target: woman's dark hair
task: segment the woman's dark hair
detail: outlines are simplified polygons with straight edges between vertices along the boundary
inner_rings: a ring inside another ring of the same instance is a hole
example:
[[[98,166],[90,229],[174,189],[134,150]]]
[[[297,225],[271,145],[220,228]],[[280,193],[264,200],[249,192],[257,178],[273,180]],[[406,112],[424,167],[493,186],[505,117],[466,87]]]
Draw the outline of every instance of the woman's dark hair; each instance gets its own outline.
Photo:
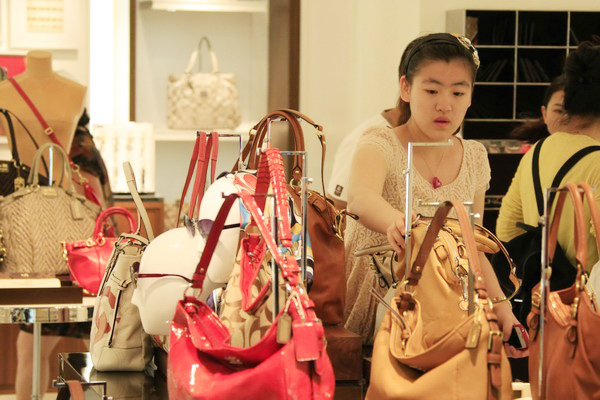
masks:
[[[477,52],[468,39],[461,36],[447,33],[436,33],[423,36],[415,39],[407,46],[401,58],[399,69],[399,78],[405,75],[408,82],[412,83],[413,79],[425,62],[436,61],[444,61],[449,62],[455,59],[464,59],[471,68],[473,81],[474,82],[479,64],[479,60]],[[399,97],[397,106],[399,110],[399,115],[398,125],[406,123],[411,116],[409,103],[405,102]]]
[[[578,47],[575,51],[570,53],[566,61],[564,70],[566,77],[564,108],[569,117],[576,116],[591,118],[600,118],[600,36],[593,36],[592,40],[583,42]]]
[[[513,138],[525,141],[532,144],[545,137],[550,135],[546,125],[542,117],[534,120],[526,122],[514,128],[510,135]],[[565,89],[566,78],[564,74],[555,77],[545,91],[542,104],[543,106],[547,107],[552,95],[557,92]]]

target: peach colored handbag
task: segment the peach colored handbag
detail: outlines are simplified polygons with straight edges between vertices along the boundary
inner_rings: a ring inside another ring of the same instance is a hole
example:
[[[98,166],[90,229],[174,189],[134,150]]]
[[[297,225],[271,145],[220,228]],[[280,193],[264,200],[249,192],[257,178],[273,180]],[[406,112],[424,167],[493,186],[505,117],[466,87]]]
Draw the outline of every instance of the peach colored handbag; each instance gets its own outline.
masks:
[[[463,400],[512,399],[510,366],[503,346],[503,338],[482,276],[473,232],[464,206],[457,202],[445,202],[437,211],[422,241],[418,252],[413,253],[412,266],[404,285],[399,288],[376,336],[373,352],[370,384],[366,399],[458,399]],[[440,248],[432,251],[445,219],[452,207],[456,210],[463,237],[456,235],[450,237],[456,242],[444,245],[457,247],[460,253],[467,255],[468,262],[455,265],[455,267],[470,268],[475,275],[476,311],[470,315],[458,305],[462,298],[462,292],[457,292],[448,278],[455,273],[447,268],[457,261],[440,255]]]

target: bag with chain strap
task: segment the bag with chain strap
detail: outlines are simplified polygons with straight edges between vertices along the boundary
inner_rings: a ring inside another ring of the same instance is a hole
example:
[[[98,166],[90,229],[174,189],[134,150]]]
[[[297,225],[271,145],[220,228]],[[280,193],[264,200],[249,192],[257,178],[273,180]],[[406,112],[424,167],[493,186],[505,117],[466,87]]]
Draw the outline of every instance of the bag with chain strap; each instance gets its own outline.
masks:
[[[100,212],[100,207],[76,193],[71,177],[71,171],[66,153],[60,146],[52,143],[46,143],[39,148],[33,157],[33,165],[24,188],[0,199],[0,228],[3,232],[6,255],[2,268],[2,272],[15,273],[39,273],[62,274],[70,272],[62,259],[63,254],[60,242],[65,241],[69,242],[87,239],[93,234],[96,218]],[[63,173],[59,182],[51,186],[40,185],[38,172],[44,151],[51,149],[63,158]],[[62,187],[62,181],[67,182],[67,189]]]
[[[511,369],[503,345],[503,339],[491,301],[488,297],[473,233],[466,210],[461,202],[444,202],[436,212],[418,250],[411,258],[411,267],[404,285],[399,288],[387,311],[374,343],[370,383],[366,398],[370,400],[379,399],[425,399],[442,398],[468,400],[495,399],[512,400]],[[452,269],[456,261],[446,258],[436,250],[436,238],[441,231],[445,218],[453,207],[456,211],[461,229],[462,238],[457,235],[447,239],[455,241],[454,246],[467,256],[465,262],[459,261],[456,268],[474,273],[475,278],[475,310],[470,316],[460,305],[463,300],[463,293]]]
[[[136,188],[133,172],[129,163],[125,161],[124,169],[130,191],[138,211],[138,226],[135,234],[124,233],[120,235],[114,246],[113,252],[107,265],[105,275],[95,301],[90,338],[90,354],[95,369],[99,371],[144,371],[153,354],[150,336],[144,332],[137,307],[130,302],[135,288],[132,282],[132,271],[137,270],[143,253],[149,243],[154,237],[148,216]],[[146,230],[148,238],[144,238],[140,234],[142,223]]]
[[[167,91],[167,120],[169,128],[174,129],[234,129],[241,123],[241,115],[238,91],[234,75],[220,73],[217,56],[212,49],[208,38],[202,37],[197,47],[191,55],[187,66],[183,74],[174,74],[169,76]],[[204,73],[191,73],[199,57],[204,42],[206,45],[211,63],[211,71]]]

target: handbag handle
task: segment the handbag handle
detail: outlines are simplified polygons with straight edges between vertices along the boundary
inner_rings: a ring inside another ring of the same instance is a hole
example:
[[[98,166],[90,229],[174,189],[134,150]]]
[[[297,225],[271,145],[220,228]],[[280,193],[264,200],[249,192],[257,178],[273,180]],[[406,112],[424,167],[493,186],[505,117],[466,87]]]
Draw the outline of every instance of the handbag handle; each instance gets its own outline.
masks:
[[[211,63],[211,73],[219,73],[219,68],[218,59],[215,52],[213,51],[210,43],[207,37],[203,36],[200,40],[197,46],[194,50],[190,56],[187,66],[185,70],[185,74],[190,74],[192,71],[201,53],[202,48],[202,44],[205,43],[210,57]]]
[[[588,206],[590,210],[592,220],[592,224],[594,228],[597,247],[600,251],[600,212],[597,205],[593,190],[590,185],[586,182],[582,182],[578,184],[579,188],[583,190],[585,198],[587,200]]]
[[[552,220],[548,237],[548,260],[551,265],[556,250],[558,237],[558,230],[565,201],[567,194],[569,194],[573,204],[575,224],[574,225],[574,232],[576,248],[576,256],[578,276],[584,271],[587,263],[587,234],[584,221],[585,220],[581,195],[577,186],[573,183],[566,183],[559,191],[558,197]]]
[[[203,197],[206,184],[206,175],[208,171],[208,160],[210,157],[211,163],[211,184],[215,180],[217,157],[218,159],[218,149],[219,133],[213,131],[208,138],[206,132],[200,130],[197,135],[192,154],[185,183],[183,189],[177,216],[177,220],[176,227],[179,223],[182,209],[192,176],[196,173],[191,197],[190,210],[189,208],[188,215],[189,219],[198,218],[200,205]]]
[[[136,233],[138,225],[134,216],[130,211],[122,207],[112,206],[102,211],[96,220],[96,224],[94,229],[93,238],[98,241],[104,237],[103,230],[104,223],[113,215],[122,215],[126,217],[129,225],[129,233]]]
[[[61,146],[50,142],[40,146],[34,155],[29,175],[27,180],[27,184],[36,186],[39,185],[39,165],[42,160],[44,151],[51,148],[61,156],[63,165],[61,178],[57,185],[61,186],[65,177],[68,181],[68,192],[75,193],[68,156],[67,155]],[[52,185],[51,181],[48,185]]]
[[[146,229],[147,236],[150,241],[154,240],[154,235],[153,231],[148,215],[138,191],[137,187],[134,173],[130,163],[127,161],[123,163],[123,168],[129,190],[136,207],[138,215],[138,218],[136,235],[139,235],[141,230],[142,224]]]
[[[258,228],[275,261],[279,264],[283,278],[293,287],[297,286],[299,282],[299,274],[300,270],[293,255],[287,255],[285,258],[281,253],[270,231],[262,217],[262,215],[252,195],[244,193],[235,193],[227,196],[220,209],[215,219],[209,234],[206,240],[202,255],[194,273],[191,286],[197,289],[202,289],[204,279],[215,249],[219,240],[220,235],[225,225],[226,218],[235,200],[239,198],[252,216],[252,219]]]

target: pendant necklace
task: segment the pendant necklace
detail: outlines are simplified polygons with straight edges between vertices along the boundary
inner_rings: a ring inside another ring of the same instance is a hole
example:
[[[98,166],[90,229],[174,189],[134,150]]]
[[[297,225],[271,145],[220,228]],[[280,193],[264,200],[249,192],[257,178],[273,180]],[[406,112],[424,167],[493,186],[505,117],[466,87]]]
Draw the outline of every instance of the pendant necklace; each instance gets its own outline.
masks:
[[[438,170],[441,165],[447,149],[444,149],[442,156],[441,156],[436,169],[432,170],[429,164],[425,158],[421,155],[420,156],[422,160],[423,160],[429,171],[433,176],[431,183],[434,189],[436,189],[442,186],[442,183],[439,177],[435,176],[434,172]]]

